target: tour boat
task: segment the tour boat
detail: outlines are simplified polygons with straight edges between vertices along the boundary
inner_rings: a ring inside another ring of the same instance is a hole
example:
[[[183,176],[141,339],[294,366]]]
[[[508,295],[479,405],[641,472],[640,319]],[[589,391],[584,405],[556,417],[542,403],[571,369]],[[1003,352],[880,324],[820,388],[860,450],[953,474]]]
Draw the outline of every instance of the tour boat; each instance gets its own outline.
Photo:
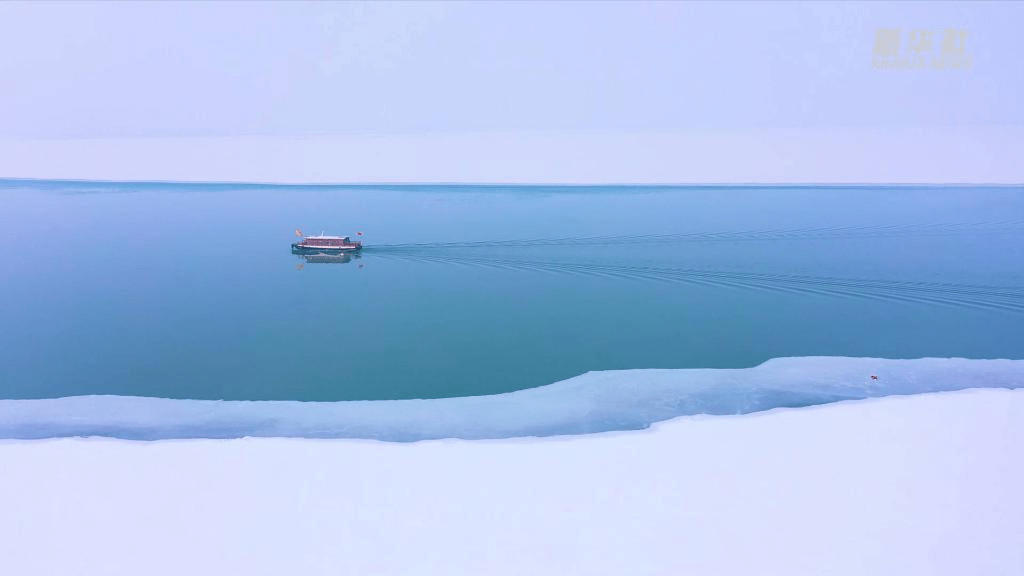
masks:
[[[303,236],[300,230],[296,230],[296,235],[302,237],[302,241],[292,244],[292,249],[293,253],[326,253],[357,252],[362,249],[362,243],[359,241],[352,241],[349,236],[328,236],[322,234],[318,236]]]

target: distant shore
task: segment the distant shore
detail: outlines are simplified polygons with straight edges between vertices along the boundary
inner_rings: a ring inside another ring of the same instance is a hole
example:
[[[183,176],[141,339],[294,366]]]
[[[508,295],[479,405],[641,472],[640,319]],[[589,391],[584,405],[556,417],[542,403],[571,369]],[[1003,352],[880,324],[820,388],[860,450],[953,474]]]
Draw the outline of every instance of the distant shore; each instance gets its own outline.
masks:
[[[790,182],[768,183],[744,182],[699,182],[649,183],[637,182],[591,183],[559,182],[529,183],[501,182],[424,182],[418,181],[340,182],[285,182],[230,180],[117,180],[26,178],[0,176],[0,185],[7,187],[25,186],[31,188],[39,188],[51,186],[90,188],[100,186],[127,186],[158,187],[192,186],[196,187],[314,189],[380,187],[402,189],[438,189],[533,190],[561,190],[565,189],[596,190],[631,188],[649,189],[710,188],[764,189],[781,188],[798,188],[852,189],[878,187],[909,189],[920,188],[954,188],[971,187],[994,188],[1015,188],[1024,187],[1024,182],[1006,183],[967,182],[956,183],[934,182]]]

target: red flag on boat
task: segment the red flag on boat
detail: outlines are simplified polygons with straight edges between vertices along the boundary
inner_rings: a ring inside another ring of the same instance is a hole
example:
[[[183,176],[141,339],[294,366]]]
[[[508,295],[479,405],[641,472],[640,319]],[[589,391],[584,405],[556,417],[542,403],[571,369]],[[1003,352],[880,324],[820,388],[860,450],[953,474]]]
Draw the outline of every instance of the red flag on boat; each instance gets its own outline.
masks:
[[[298,237],[302,237],[303,235],[300,229],[296,229],[295,231],[295,235]]]
[[[871,375],[871,379],[873,380],[877,380],[879,378],[875,375]]]
[[[357,232],[357,236],[358,235],[360,236],[364,234],[361,232]]]

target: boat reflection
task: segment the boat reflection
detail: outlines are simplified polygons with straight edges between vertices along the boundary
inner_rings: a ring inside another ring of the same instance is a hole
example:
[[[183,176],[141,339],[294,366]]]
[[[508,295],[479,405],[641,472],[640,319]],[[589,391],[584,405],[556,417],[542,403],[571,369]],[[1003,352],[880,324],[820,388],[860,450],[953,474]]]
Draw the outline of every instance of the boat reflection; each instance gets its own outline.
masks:
[[[306,251],[300,252],[292,251],[304,262],[300,263],[300,267],[306,264],[347,264],[362,257],[357,253],[351,253],[345,252],[341,253],[335,252],[330,253],[326,252],[312,252]]]

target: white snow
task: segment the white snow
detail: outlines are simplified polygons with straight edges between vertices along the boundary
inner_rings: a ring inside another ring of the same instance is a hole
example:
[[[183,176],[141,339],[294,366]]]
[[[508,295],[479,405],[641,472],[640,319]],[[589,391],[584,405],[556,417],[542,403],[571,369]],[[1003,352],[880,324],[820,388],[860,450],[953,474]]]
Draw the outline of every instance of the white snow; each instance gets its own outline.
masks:
[[[681,415],[750,413],[785,406],[806,406],[843,400],[980,387],[1024,388],[1024,360],[926,359],[903,360],[835,357],[778,358],[748,369],[621,370],[592,372],[546,386],[500,395],[421,400],[339,402],[251,401],[208,401],[112,396],[90,396],[29,400],[0,400],[0,438],[28,439],[93,435],[132,439],[267,437],[356,438],[401,441],[447,438],[481,439],[572,434],[637,429]]]
[[[738,416],[687,416],[656,425],[651,430],[541,439],[391,443],[363,440],[258,439],[139,442],[108,439],[0,440],[0,573],[14,575],[436,574],[795,575],[1020,575],[1024,570],[1024,390],[986,389],[874,399]]]

